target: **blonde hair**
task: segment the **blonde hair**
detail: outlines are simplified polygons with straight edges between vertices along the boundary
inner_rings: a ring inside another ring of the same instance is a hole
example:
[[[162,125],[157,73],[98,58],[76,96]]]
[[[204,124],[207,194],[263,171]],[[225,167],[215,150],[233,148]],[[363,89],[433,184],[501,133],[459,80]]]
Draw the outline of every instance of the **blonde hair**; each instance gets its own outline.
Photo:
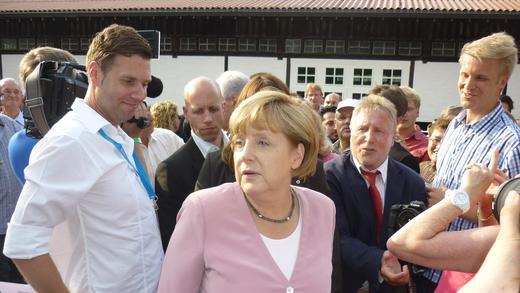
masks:
[[[312,83],[308,83],[306,86],[306,90],[305,97],[307,97],[307,93],[311,90],[319,90],[322,94],[323,96],[323,92],[321,88],[318,84]]]
[[[19,78],[22,85],[25,85],[25,81],[29,75],[36,67],[39,64],[43,61],[52,61],[69,62],[75,64],[79,63],[70,52],[58,48],[50,47],[39,47],[31,50],[25,54],[19,64]]]
[[[513,37],[504,32],[496,33],[471,42],[466,43],[463,47],[460,54],[459,63],[461,63],[464,55],[469,55],[480,61],[485,58],[490,59],[497,59],[503,69],[502,73],[510,77],[518,60],[518,50]]]
[[[289,89],[286,84],[274,75],[270,73],[261,72],[253,74],[250,79],[245,85],[242,89],[235,102],[235,107],[251,96],[256,93],[263,90],[273,90],[282,92],[289,95],[290,93]]]
[[[413,102],[418,109],[420,108],[421,102],[420,98],[417,92],[413,88],[406,86],[401,86],[401,89],[404,93],[406,97],[407,101],[409,101]]]
[[[224,148],[222,158],[229,166],[233,166],[233,157],[234,141],[233,137],[238,134],[245,133],[248,126],[263,130],[268,130],[277,133],[283,133],[293,145],[296,146],[301,143],[304,147],[305,151],[304,157],[300,166],[294,170],[292,175],[297,177],[304,178],[314,174],[316,170],[316,164],[321,137],[316,127],[316,121],[311,108],[299,102],[297,98],[275,91],[260,91],[241,103],[232,114],[230,118],[230,124],[231,142]]]
[[[175,102],[171,101],[161,101],[156,103],[151,106],[150,111],[154,121],[154,126],[158,128],[163,128],[171,130],[175,133],[179,127],[179,119],[177,110],[178,108]]]
[[[355,108],[352,115],[351,124],[356,120],[355,118],[361,113],[365,113],[370,111],[379,110],[388,113],[388,119],[392,128],[395,132],[397,120],[397,111],[393,103],[381,96],[370,94],[359,101],[361,102]]]

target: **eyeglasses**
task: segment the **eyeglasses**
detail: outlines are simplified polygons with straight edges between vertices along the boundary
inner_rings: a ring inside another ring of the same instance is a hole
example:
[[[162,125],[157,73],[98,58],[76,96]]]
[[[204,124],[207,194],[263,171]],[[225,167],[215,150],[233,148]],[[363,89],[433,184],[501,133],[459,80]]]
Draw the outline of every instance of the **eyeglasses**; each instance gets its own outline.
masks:
[[[3,95],[21,95],[21,91],[17,89],[13,90],[11,90],[5,89],[7,90],[2,90],[1,93]]]

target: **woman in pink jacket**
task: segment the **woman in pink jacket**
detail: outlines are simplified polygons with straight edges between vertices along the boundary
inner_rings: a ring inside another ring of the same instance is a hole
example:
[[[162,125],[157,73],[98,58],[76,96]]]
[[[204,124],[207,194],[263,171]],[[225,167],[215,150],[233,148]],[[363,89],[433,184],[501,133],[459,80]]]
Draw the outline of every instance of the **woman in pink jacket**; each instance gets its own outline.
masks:
[[[307,292],[311,293],[330,292],[332,267],[331,263],[335,213],[334,203],[323,194],[308,189],[289,185],[293,176],[305,177],[315,172],[320,136],[316,131],[311,108],[282,93],[270,91],[261,91],[240,104],[230,118],[231,141],[222,154],[227,163],[234,166],[237,182],[195,192],[186,199],[178,215],[178,221],[166,253],[158,292],[214,292],[218,293],[251,292]]]

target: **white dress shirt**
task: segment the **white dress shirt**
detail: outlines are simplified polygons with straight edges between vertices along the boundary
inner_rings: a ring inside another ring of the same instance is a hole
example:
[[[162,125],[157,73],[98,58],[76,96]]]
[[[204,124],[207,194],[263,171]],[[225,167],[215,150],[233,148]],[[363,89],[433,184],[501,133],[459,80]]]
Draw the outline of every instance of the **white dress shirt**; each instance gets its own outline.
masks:
[[[158,128],[154,128],[148,143],[148,151],[149,159],[150,166],[153,171],[154,175],[159,164],[166,159],[181,147],[184,143],[183,139],[176,134],[172,131],[168,129]]]
[[[356,169],[361,175],[365,181],[367,185],[367,188],[369,188],[369,183],[367,179],[362,175],[360,170],[361,168],[366,171],[371,172],[379,171],[380,173],[376,178],[376,186],[381,196],[382,210],[384,211],[385,196],[386,190],[387,175],[388,165],[388,156],[385,160],[379,167],[373,170],[369,170],[365,168],[358,162],[356,158],[352,154],[352,158],[356,167]]]
[[[23,127],[24,127],[24,123],[25,123],[22,111],[20,111],[16,118],[14,120]]]
[[[7,231],[4,252],[9,258],[28,259],[48,253],[55,263],[65,284],[71,292],[156,292],[163,258],[163,253],[156,216],[151,202],[137,174],[115,146],[98,134],[99,129],[103,129],[107,135],[122,145],[131,163],[134,143],[120,128],[116,128],[81,100],[76,99],[70,112],[65,115],[33,149],[28,166],[25,170],[26,181]]]
[[[220,149],[220,147],[213,144],[204,140],[195,134],[192,129],[191,134],[191,136],[193,139],[195,143],[201,152],[204,158],[206,158],[207,154],[210,152],[212,152]],[[223,140],[222,147],[226,145],[229,141],[229,139],[226,134],[222,131],[222,138]]]

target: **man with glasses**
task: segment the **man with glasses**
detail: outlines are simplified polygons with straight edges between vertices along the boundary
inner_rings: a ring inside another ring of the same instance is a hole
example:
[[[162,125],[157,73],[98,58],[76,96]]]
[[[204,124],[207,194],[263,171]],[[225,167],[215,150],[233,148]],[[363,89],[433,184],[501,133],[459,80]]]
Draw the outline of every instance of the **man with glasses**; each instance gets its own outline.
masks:
[[[0,81],[0,103],[3,107],[2,114],[6,115],[15,121],[22,126],[24,125],[24,119],[21,110],[23,103],[23,93],[20,86],[16,80],[12,78],[5,78]]]

